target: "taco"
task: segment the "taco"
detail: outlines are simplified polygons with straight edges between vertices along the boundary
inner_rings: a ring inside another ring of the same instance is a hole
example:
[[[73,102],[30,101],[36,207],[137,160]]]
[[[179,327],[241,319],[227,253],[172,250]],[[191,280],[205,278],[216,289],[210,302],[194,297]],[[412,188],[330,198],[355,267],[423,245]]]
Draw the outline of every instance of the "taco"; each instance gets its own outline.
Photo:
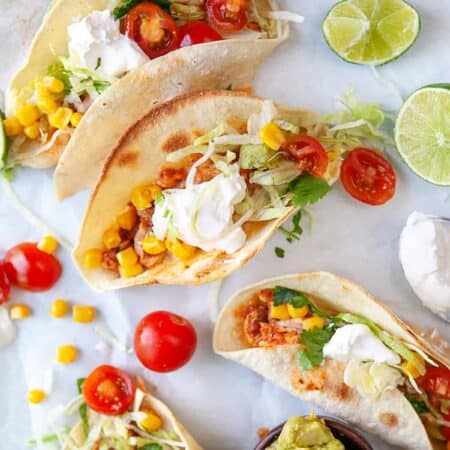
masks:
[[[44,169],[55,164],[66,147],[68,152],[56,176],[56,185],[61,198],[87,186],[93,186],[106,156],[113,148],[121,134],[154,104],[189,91],[208,88],[250,87],[253,74],[260,62],[287,37],[288,28],[275,12],[276,6],[271,0],[241,0],[232,2],[236,11],[220,21],[220,12],[229,11],[225,0],[135,1],[115,0],[57,0],[52,3],[32,44],[26,63],[13,78],[6,94],[6,131],[10,138],[8,165],[23,165]]]
[[[213,344],[215,352],[253,370],[302,400],[313,403],[327,411],[353,423],[360,428],[377,435],[391,444],[410,449],[424,450],[443,447],[450,439],[450,378],[449,361],[427,344],[418,340],[412,331],[391,312],[364,290],[350,282],[328,273],[319,272],[284,276],[264,281],[240,291],[229,300],[218,319],[214,333]]]
[[[128,131],[108,159],[89,204],[73,255],[75,263],[88,283],[98,291],[146,284],[199,284],[222,278],[240,267],[257,253],[281,223],[298,209],[323,197],[339,175],[340,154],[347,149],[342,142],[335,144],[328,127],[313,112],[285,107],[240,92],[206,91],[180,97],[154,108]]]

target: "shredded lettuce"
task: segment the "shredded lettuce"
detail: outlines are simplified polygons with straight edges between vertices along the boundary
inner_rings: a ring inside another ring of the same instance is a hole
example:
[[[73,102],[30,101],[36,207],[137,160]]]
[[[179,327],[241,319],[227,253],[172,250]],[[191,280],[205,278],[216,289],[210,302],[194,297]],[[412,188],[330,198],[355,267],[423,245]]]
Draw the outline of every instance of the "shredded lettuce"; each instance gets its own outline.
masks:
[[[246,169],[259,169],[267,166],[270,158],[274,152],[264,144],[246,144],[241,147],[239,160],[239,164],[241,168]]]
[[[178,162],[190,155],[195,154],[205,154],[208,148],[208,145],[191,145],[172,152],[167,155],[166,160],[168,162]]]
[[[294,180],[299,176],[299,170],[293,165],[284,165],[284,166],[269,170],[258,170],[253,173],[250,178],[250,182],[254,184],[258,184],[264,186],[278,186],[283,185],[289,183]]]
[[[172,3],[170,6],[170,13],[172,17],[178,20],[186,21],[195,20],[204,20],[206,15],[205,10],[202,6],[197,5],[193,5],[178,3]]]
[[[300,132],[300,127],[288,121],[281,119],[277,119],[273,121],[284,131],[294,134],[299,134]]]
[[[214,128],[205,134],[195,139],[193,145],[196,146],[207,145],[211,142],[216,138],[225,134],[233,133],[237,132],[226,123],[222,122]]]

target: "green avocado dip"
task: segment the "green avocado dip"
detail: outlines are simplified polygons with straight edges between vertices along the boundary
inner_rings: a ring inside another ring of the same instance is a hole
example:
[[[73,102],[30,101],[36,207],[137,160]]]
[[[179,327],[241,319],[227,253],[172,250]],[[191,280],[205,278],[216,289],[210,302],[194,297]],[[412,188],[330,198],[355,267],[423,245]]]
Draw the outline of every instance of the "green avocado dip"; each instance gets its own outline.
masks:
[[[293,417],[288,420],[284,426],[280,435],[276,441],[267,450],[345,450],[344,445],[334,437],[330,430],[326,425],[323,419],[319,419],[313,414],[307,417]]]

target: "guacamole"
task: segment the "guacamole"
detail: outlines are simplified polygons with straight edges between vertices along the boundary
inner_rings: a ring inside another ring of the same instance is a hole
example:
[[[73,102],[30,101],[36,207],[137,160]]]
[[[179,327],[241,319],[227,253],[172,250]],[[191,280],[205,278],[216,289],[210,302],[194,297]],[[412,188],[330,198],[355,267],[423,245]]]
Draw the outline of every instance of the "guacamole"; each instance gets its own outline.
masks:
[[[288,420],[284,426],[280,435],[276,441],[267,450],[345,450],[344,446],[340,441],[335,438],[325,423],[323,419],[318,419],[313,413],[308,417],[293,417]]]

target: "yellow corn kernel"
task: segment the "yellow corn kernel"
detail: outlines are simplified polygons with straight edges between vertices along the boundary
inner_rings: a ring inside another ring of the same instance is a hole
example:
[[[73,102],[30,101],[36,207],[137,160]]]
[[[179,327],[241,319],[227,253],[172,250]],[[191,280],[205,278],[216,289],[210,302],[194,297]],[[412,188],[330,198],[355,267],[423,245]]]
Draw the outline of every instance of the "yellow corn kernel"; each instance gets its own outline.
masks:
[[[121,277],[126,278],[130,278],[135,277],[142,273],[144,269],[142,265],[138,263],[133,264],[135,265],[127,266],[121,266],[120,265],[119,270]]]
[[[107,249],[111,249],[115,248],[119,246],[121,242],[121,238],[119,232],[116,228],[109,228],[103,235],[103,242],[105,246]]]
[[[51,92],[49,90],[42,82],[43,81],[36,81],[34,85],[34,90],[38,95],[39,96],[44,96],[49,97],[51,96]]]
[[[62,299],[57,299],[52,303],[51,310],[51,316],[55,318],[62,318],[66,316],[68,312],[69,306],[68,302],[66,300]]]
[[[270,313],[270,317],[273,319],[286,320],[290,319],[290,317],[287,306],[286,304],[276,305],[275,306],[272,302],[271,304]]]
[[[162,427],[163,423],[161,418],[156,414],[152,412],[147,412],[146,419],[142,420],[140,424],[143,428],[149,432],[155,432],[159,430]]]
[[[183,261],[189,261],[195,254],[197,250],[196,247],[190,245],[180,241],[177,239],[173,242],[166,239],[165,244],[167,248],[174,256]]]
[[[137,216],[136,209],[132,206],[127,206],[124,210],[117,218],[117,222],[120,227],[121,228],[127,230],[131,230],[135,227],[137,220]]]
[[[51,126],[58,129],[65,129],[69,124],[71,117],[73,113],[72,109],[65,107],[59,107],[56,111],[48,116],[48,119]]]
[[[58,246],[58,243],[54,237],[49,235],[46,235],[40,240],[38,244],[38,248],[43,251],[50,254],[54,253]]]
[[[3,123],[5,130],[7,136],[10,137],[19,135],[22,133],[23,129],[22,125],[16,117],[11,117],[9,118],[4,120]]]
[[[273,122],[269,122],[268,124],[263,127],[260,131],[259,135],[261,140],[270,148],[274,150],[278,150],[284,142],[285,142],[286,138],[283,132],[280,127]]]
[[[58,105],[54,99],[49,95],[40,95],[37,101],[37,105],[41,112],[45,114],[50,115],[56,112],[58,108]]]
[[[290,304],[288,304],[287,307],[288,312],[290,317],[293,318],[302,318],[306,316],[309,312],[309,310],[308,306],[305,306],[297,308]]]
[[[44,401],[46,397],[46,393],[43,391],[39,389],[32,389],[34,390],[29,390],[27,394],[27,399],[29,403],[37,404],[42,402]]]
[[[30,316],[31,312],[30,308],[26,305],[22,304],[16,304],[12,306],[11,305],[10,314],[11,319],[15,320],[19,320],[27,318]]]
[[[406,361],[401,365],[402,371],[410,375],[414,378],[417,378],[425,374],[426,368],[424,359],[419,355],[415,352],[415,357],[418,363],[418,365],[414,364],[410,361]],[[420,365],[420,367],[417,366]]]
[[[26,104],[19,109],[16,115],[18,120],[22,126],[27,127],[31,125],[39,119],[41,115],[41,113],[35,105],[31,104]]]
[[[147,236],[143,239],[142,244],[142,248],[145,253],[152,255],[156,255],[166,251],[166,246],[164,242],[158,239],[154,236]]]
[[[151,206],[152,203],[155,199],[161,192],[161,188],[157,185],[142,185],[135,188],[132,193],[131,200],[134,206],[138,209],[145,209]]]
[[[57,78],[50,76],[45,76],[42,80],[42,85],[46,88],[51,92],[57,94],[61,93],[63,92],[65,87],[63,82]]]
[[[89,269],[92,269],[101,267],[103,254],[102,250],[100,249],[93,248],[86,251],[84,255],[83,262],[85,267]]]
[[[137,262],[138,258],[136,253],[132,247],[129,247],[124,250],[117,253],[116,257],[121,267],[130,267],[134,266]]]
[[[95,320],[96,315],[96,311],[95,307],[87,305],[73,305],[72,310],[73,319],[75,322],[82,323],[90,323]]]
[[[35,123],[27,127],[25,127],[23,131],[26,137],[32,140],[33,140],[37,139],[40,135],[40,126],[39,122],[35,122]]]
[[[305,319],[302,324],[304,330],[310,330],[314,328],[323,329],[325,325],[325,321],[322,317],[318,316],[312,316],[312,317]]]
[[[78,352],[77,348],[71,345],[66,345],[59,347],[57,350],[57,362],[61,364],[70,364],[76,361],[76,360],[78,356]]]
[[[70,121],[71,125],[75,128],[78,127],[83,116],[83,114],[79,112],[74,112],[71,117]]]

